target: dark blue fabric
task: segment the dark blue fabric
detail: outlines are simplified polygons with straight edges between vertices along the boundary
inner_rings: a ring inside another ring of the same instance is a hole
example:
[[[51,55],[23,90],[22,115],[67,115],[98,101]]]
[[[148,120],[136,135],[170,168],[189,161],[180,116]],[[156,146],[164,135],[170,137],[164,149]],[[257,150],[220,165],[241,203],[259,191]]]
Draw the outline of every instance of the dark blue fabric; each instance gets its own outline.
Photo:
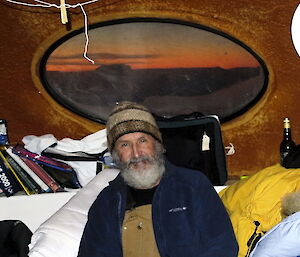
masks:
[[[194,257],[233,257],[237,256],[238,248],[230,220],[222,203],[218,195],[209,181],[201,172],[178,167],[166,162],[166,172],[161,181],[155,193],[152,206],[154,231],[157,244],[159,251],[161,257],[181,257],[185,256]],[[126,205],[126,185],[120,175],[101,192],[89,210],[88,220],[81,240],[78,257],[122,257],[122,243],[121,234]]]

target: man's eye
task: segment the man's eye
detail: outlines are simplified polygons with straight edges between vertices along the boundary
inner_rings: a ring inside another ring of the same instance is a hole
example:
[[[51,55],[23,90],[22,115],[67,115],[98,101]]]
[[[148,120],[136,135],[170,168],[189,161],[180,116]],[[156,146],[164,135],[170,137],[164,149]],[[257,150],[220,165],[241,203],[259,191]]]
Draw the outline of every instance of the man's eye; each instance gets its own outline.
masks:
[[[147,139],[145,138],[141,138],[140,141],[142,143],[147,142]]]
[[[121,143],[121,142],[117,144],[117,147],[120,148],[124,148],[129,146],[129,144],[127,143]]]

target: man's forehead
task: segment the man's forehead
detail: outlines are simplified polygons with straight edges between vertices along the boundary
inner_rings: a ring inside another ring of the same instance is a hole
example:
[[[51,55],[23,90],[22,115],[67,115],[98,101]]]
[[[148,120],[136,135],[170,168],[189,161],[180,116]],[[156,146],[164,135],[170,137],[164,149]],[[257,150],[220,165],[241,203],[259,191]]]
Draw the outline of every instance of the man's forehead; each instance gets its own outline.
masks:
[[[116,142],[123,141],[136,140],[143,137],[148,139],[148,138],[152,140],[154,140],[154,138],[150,135],[146,133],[142,132],[131,132],[133,133],[129,133],[122,136],[118,138]]]

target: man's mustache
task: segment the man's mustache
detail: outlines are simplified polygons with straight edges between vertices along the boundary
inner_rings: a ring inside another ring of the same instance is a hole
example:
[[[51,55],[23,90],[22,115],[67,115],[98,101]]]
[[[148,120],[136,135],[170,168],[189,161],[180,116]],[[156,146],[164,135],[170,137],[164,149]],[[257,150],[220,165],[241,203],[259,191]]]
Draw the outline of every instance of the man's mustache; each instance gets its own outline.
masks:
[[[137,163],[143,162],[147,162],[151,163],[153,160],[154,159],[148,156],[143,156],[139,157],[135,158],[135,157],[131,159],[127,162],[127,167],[130,167],[132,165],[139,164]]]

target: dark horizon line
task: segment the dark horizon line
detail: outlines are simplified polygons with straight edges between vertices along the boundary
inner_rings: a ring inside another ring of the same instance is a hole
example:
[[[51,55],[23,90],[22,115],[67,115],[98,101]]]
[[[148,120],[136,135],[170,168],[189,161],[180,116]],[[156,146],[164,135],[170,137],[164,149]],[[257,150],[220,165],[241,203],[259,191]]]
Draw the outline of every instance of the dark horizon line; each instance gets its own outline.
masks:
[[[77,70],[69,71],[53,70],[47,71],[47,69],[46,68],[46,72],[66,72],[64,73],[71,72],[90,72],[98,70],[96,69],[101,69],[101,66],[107,66],[105,67],[111,66],[118,65],[127,66],[131,68],[129,69],[135,71],[138,70],[177,70],[181,69],[179,70],[187,69],[185,70],[198,69],[217,69],[228,70],[244,68],[248,68],[255,69],[260,67],[260,65],[256,66],[240,66],[229,68],[223,68],[219,66],[207,67],[185,67],[159,68],[133,68],[129,65],[119,64],[113,64],[109,65],[102,65],[94,69],[88,70],[80,70],[82,71]]]

